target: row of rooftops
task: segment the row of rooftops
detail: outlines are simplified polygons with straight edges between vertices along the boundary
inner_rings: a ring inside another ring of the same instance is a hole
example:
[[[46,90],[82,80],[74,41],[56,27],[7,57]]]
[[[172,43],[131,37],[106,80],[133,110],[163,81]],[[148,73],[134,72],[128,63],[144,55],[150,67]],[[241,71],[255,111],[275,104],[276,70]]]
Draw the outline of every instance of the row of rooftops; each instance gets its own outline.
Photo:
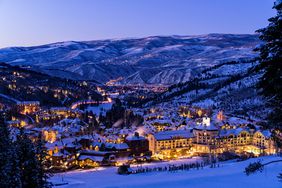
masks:
[[[38,101],[19,101],[18,100],[17,105],[40,105],[40,102]]]
[[[170,140],[176,138],[185,138],[183,139],[194,138],[193,129],[199,130],[197,126],[196,128],[192,128],[187,130],[180,130],[164,131],[158,132],[154,134],[155,139],[160,141],[161,140]],[[252,133],[252,132],[251,131],[249,128],[237,128],[235,129],[221,130],[217,129],[215,130],[219,131],[218,136],[218,138],[225,137],[232,135],[237,136],[241,133],[244,132],[248,133]],[[270,138],[271,136],[271,132],[268,130],[261,130],[259,129],[254,132],[253,133],[255,133],[259,132],[260,133],[266,138]]]
[[[128,147],[127,143],[114,143],[106,142],[103,138],[96,134],[91,136],[89,135],[80,136],[68,138],[64,138],[56,141],[52,143],[48,142],[46,143],[46,147],[49,149],[54,149],[55,147],[62,148],[66,147],[71,148],[80,148],[81,146],[79,143],[79,141],[84,140],[89,140],[91,141],[90,146],[91,144],[93,148],[97,146],[100,148],[104,143],[105,148],[112,149],[120,150],[124,150],[129,149],[129,145]],[[145,140],[146,140],[146,138],[141,136],[136,136],[135,135],[126,137],[127,142],[128,141]]]
[[[168,140],[172,139],[176,137],[180,137],[186,139],[194,137],[193,132],[192,134],[191,130],[176,130],[172,131],[165,131],[159,132],[155,134],[154,135],[154,136],[156,140]]]
[[[253,128],[248,127],[248,126],[232,128],[230,129],[221,129],[221,127],[211,123],[210,118],[204,117],[202,123],[194,125],[193,124],[190,128],[183,130],[177,130],[163,131],[155,133],[154,136],[156,140],[168,140],[179,137],[185,139],[192,138],[194,137],[193,130],[202,131],[214,132],[218,132],[218,138],[222,137],[226,137],[232,135],[237,136],[241,133],[244,132],[248,133],[253,134],[257,132],[260,132],[264,137],[269,138],[271,137],[271,132],[268,130],[262,130],[257,126],[253,126]]]

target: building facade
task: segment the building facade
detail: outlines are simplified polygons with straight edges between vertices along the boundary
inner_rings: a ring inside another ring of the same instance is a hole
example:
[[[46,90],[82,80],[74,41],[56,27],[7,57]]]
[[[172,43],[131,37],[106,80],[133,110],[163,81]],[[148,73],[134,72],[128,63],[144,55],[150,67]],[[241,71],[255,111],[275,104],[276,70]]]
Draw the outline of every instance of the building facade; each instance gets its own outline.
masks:
[[[180,131],[167,131],[159,132],[155,134],[149,134],[148,136],[149,144],[149,148],[153,155],[154,156],[160,159],[169,158],[177,158],[181,156],[185,156],[190,155],[191,151],[190,153],[193,143],[193,137],[194,137],[190,130],[184,130]]]
[[[253,153],[254,155],[267,154],[272,154],[276,152],[275,142],[271,136],[271,132],[269,130],[251,129],[247,127],[242,128],[240,127],[235,128],[233,127],[228,129],[224,128],[216,127],[215,125],[211,124],[209,118],[204,118],[202,123],[193,127],[189,130],[164,131],[153,134],[148,135],[149,147],[152,152],[153,156],[161,159],[166,158],[176,158],[188,156],[192,156],[211,153],[215,154],[219,154],[225,152],[233,152],[238,154],[245,153]]]

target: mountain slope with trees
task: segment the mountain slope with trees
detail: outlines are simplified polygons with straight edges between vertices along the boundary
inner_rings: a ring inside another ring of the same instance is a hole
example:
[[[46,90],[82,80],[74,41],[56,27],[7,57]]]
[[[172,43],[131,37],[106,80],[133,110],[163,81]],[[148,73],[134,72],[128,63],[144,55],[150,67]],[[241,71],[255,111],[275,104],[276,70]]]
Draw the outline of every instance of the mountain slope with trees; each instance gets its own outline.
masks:
[[[52,77],[48,75],[30,70],[27,70],[16,66],[12,66],[4,63],[0,63],[0,94],[13,98],[20,101],[32,101],[36,100],[40,102],[43,106],[67,106],[76,101],[84,99],[89,99],[89,95],[93,100],[102,100],[102,96],[96,92],[96,82],[90,82],[76,81],[68,79],[64,79],[56,77]],[[0,100],[5,99],[0,96]]]
[[[172,85],[168,90],[168,91],[156,96],[150,101],[142,101],[138,104],[148,106],[166,102],[184,104],[206,108],[211,108],[217,110],[223,110],[228,113],[253,119],[265,119],[261,112],[262,110],[268,111],[264,108],[264,98],[258,94],[256,86],[260,77],[262,76],[262,71],[257,71],[258,61],[254,60],[250,61],[232,61],[216,65],[216,66],[203,70],[202,74],[196,75],[198,76],[188,82]]]

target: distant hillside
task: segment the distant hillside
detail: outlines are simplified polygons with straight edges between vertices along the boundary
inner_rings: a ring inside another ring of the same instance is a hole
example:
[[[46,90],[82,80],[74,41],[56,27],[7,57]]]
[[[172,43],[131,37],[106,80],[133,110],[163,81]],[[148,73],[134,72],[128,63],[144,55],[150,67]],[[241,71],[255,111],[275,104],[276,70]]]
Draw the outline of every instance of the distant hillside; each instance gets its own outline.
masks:
[[[102,100],[102,96],[96,92],[95,84],[91,85],[81,82],[54,77],[44,74],[35,72],[30,70],[26,70],[21,68],[12,66],[4,63],[0,63],[0,96],[0,101],[8,99],[2,96],[7,96],[15,99],[21,101],[26,101],[24,100],[32,101],[36,100],[41,102],[42,105],[51,106],[67,106],[74,102],[78,100],[87,99],[89,95],[94,100]]]
[[[256,85],[263,72],[255,70],[258,63],[254,61],[232,61],[230,62],[222,63],[210,68],[206,69],[200,74],[192,80],[188,82],[174,85],[171,86],[168,91],[158,96],[154,99],[146,103],[146,107],[160,103],[180,103],[185,104],[218,110],[223,110],[227,113],[251,118],[252,119],[264,119],[270,110],[265,108],[265,101],[257,92]]]
[[[65,78],[95,80],[104,83],[114,79],[120,78],[118,84],[173,84],[188,81],[203,70],[209,67],[229,61],[253,58],[256,55],[252,50],[259,42],[257,35],[208,34],[210,35],[188,36],[172,36],[162,37],[158,36],[135,39],[111,40],[105,40],[81,42],[63,42],[39,46],[29,47],[17,47],[0,49],[0,61],[8,63],[12,65],[18,65],[30,68],[37,71]]]

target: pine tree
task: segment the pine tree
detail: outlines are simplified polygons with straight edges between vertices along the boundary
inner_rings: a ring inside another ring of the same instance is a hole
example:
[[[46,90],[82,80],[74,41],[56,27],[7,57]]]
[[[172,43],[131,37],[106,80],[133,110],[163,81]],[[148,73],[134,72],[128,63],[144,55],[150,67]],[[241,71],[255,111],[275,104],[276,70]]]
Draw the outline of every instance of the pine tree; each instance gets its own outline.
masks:
[[[247,176],[248,176],[257,172],[262,172],[264,167],[264,166],[261,162],[257,161],[259,162],[250,163],[245,169],[245,171],[244,171]]]
[[[44,180],[42,176],[42,172],[40,167],[40,163],[37,155],[35,146],[22,129],[21,129],[16,142],[17,150],[19,158],[19,166],[21,170],[21,179],[22,187],[25,188],[40,188],[44,187],[42,181]]]
[[[43,188],[50,187],[50,185],[47,180],[51,174],[49,172],[48,174],[46,169],[48,165],[47,162],[46,158],[47,154],[47,151],[45,146],[45,142],[43,138],[42,134],[39,134],[37,141],[35,146],[36,146],[37,161],[38,163],[37,167],[38,175],[38,187]]]
[[[17,157],[14,146],[10,138],[10,135],[9,130],[6,124],[4,122],[3,117],[0,113],[0,165],[0,187],[13,187],[18,188],[16,187],[21,187],[20,177],[19,170],[17,162]]]
[[[9,140],[9,135],[8,130],[5,124],[4,125],[4,121],[1,117],[0,128],[0,160],[0,175],[1,175],[0,179],[0,183],[1,187],[7,186],[8,184],[9,175],[8,175],[7,171],[9,167],[8,160],[8,147],[10,143]]]
[[[266,43],[255,49],[260,52],[260,59],[259,57],[260,64],[260,68],[263,68],[264,73],[258,85],[258,87],[262,89],[262,94],[266,97],[268,101],[268,105],[274,110],[272,112],[269,116],[269,123],[274,127],[282,128],[282,83],[282,0],[277,0],[275,3],[273,8],[277,10],[277,15],[269,19],[269,25],[265,28],[256,31],[260,34],[259,38]]]

